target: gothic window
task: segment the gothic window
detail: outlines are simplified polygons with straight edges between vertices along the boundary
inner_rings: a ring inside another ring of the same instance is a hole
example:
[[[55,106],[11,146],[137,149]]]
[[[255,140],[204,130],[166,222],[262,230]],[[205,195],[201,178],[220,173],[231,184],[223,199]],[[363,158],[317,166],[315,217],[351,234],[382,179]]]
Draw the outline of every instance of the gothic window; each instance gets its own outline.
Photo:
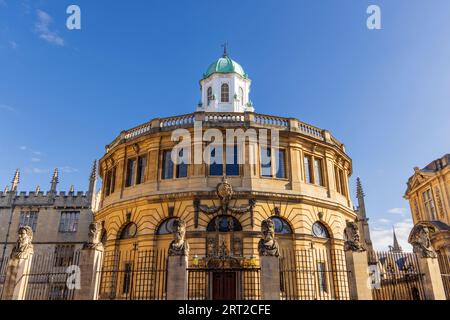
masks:
[[[210,87],[208,87],[207,92],[207,104],[209,107],[211,100],[212,102],[213,97],[212,92],[212,88]]]
[[[225,83],[221,85],[221,102],[229,102],[229,85]]]
[[[121,240],[133,238],[136,236],[137,232],[137,226],[135,223],[131,222],[125,226],[120,234],[120,238]]]
[[[214,231],[222,232],[237,231],[242,231],[242,227],[239,221],[234,217],[230,216],[222,215],[223,216],[218,216],[212,219],[209,223],[207,227],[207,231],[211,232]]]
[[[78,224],[80,212],[78,211],[62,211],[61,214],[59,228],[59,232],[62,233],[73,233],[77,231]]]
[[[25,211],[20,213],[19,229],[22,227],[27,226],[31,227],[34,233],[36,230],[38,216],[38,212],[36,211]]]
[[[314,237],[323,238],[329,238],[329,234],[327,229],[326,228],[323,224],[319,222],[315,222],[312,227],[312,234]]]
[[[292,230],[288,222],[281,218],[277,217],[272,217],[271,220],[273,221],[275,228],[275,233],[280,234],[291,234],[292,232]]]
[[[174,228],[173,225],[176,219],[178,218],[170,218],[163,221],[158,228],[156,234],[158,235],[171,234],[174,232]]]

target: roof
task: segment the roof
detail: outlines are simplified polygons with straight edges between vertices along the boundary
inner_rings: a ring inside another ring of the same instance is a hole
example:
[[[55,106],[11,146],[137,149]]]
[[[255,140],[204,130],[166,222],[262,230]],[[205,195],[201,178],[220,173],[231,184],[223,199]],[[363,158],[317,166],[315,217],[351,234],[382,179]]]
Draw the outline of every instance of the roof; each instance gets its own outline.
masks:
[[[247,75],[240,64],[233,60],[225,53],[224,54],[221,58],[220,58],[211,64],[206,71],[203,76],[204,79],[215,73],[236,73],[245,78],[247,78]]]

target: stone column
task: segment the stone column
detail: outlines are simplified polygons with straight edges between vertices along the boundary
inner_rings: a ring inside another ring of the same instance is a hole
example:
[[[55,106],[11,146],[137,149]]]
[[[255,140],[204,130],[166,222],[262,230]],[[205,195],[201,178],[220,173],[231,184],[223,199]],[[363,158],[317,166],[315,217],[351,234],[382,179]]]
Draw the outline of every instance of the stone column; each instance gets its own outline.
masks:
[[[173,255],[168,257],[167,266],[167,300],[187,300],[188,278],[188,274],[187,270],[188,262],[188,257],[181,255],[177,256]]]
[[[446,297],[439,265],[437,257],[423,257],[421,253],[417,254],[417,255],[420,272],[423,274],[423,283],[425,298],[428,300],[446,300]]]
[[[86,247],[81,250],[80,255],[79,265],[80,269],[80,288],[75,291],[74,296],[74,300],[97,300],[99,292],[100,286],[101,276],[101,272],[103,260],[103,256],[104,252],[103,246],[98,246],[93,248]]]
[[[369,273],[368,264],[367,251],[355,251],[349,250],[345,252],[347,271],[349,271],[348,280],[349,278],[349,290],[351,300],[372,300],[372,294],[371,289],[369,285]]]
[[[260,256],[261,276],[260,276],[262,296],[262,300],[280,300],[280,294],[281,290],[280,285],[280,273],[279,258],[275,256]]]
[[[25,300],[26,293],[31,265],[33,255],[31,252],[27,257],[23,258],[11,258],[8,262],[6,275],[3,292],[1,300]]]

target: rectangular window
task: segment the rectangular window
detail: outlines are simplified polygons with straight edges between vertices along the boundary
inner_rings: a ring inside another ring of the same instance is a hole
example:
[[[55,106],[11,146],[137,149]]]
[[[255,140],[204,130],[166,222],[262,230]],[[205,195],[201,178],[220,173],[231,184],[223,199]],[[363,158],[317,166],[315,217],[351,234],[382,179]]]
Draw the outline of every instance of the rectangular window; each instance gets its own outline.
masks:
[[[124,267],[123,280],[122,292],[123,294],[127,294],[130,293],[131,286],[132,272],[132,264],[130,263],[125,263]]]
[[[338,193],[342,193],[339,174],[339,170],[335,165],[334,169],[335,177],[336,190]]]
[[[431,220],[436,220],[436,212],[435,205],[434,203],[432,194],[431,189],[429,189],[422,193],[423,198],[424,206],[425,204],[426,211],[428,215]]]
[[[326,267],[324,262],[317,262],[317,274],[318,284],[320,292],[327,292],[326,270]]]
[[[212,176],[222,176],[223,174],[223,166],[222,149],[219,147],[217,147],[212,149],[211,153],[211,157],[209,167],[209,175]]]
[[[276,177],[282,179],[286,178],[285,157],[285,150],[278,149],[276,155],[276,160],[277,166]]]
[[[59,228],[59,232],[62,233],[73,233],[77,231],[80,211],[62,211],[61,214]]]
[[[174,169],[174,164],[171,158],[171,150],[167,150],[163,152],[163,162],[162,175],[162,179],[173,179]]]
[[[23,211],[25,212],[21,212],[20,215],[19,228],[26,226],[28,226],[32,228],[33,232],[37,231],[36,230],[38,216],[38,212],[34,211]]]
[[[322,174],[322,160],[320,159],[315,158],[314,161],[314,176],[315,184],[322,186],[324,186]]]
[[[305,181],[312,184],[313,182],[312,172],[311,167],[311,156],[304,156],[304,165],[305,177]]]
[[[115,188],[115,180],[116,168],[114,167],[113,169],[107,170],[105,178],[105,195],[107,196],[114,192]]]
[[[234,147],[227,147],[226,150],[226,175],[229,176],[239,176],[239,172],[238,153],[238,146],[234,144]]]
[[[110,189],[110,193],[114,193],[115,189],[116,177],[116,168],[115,166],[112,170],[111,178]]]
[[[180,164],[179,162],[177,165],[176,174],[176,178],[183,178],[187,177],[188,165],[184,163],[184,160],[182,160]],[[182,148],[179,152],[179,159],[181,160],[183,156],[183,150]]]
[[[339,192],[343,195],[346,195],[346,191],[345,182],[344,174],[343,170],[339,169],[338,168],[339,175],[339,179],[341,192]]]
[[[145,180],[145,174],[147,161],[147,157],[145,156],[140,156],[138,157],[137,168],[137,173],[136,184],[140,184],[144,182]]]
[[[261,176],[266,177],[272,177],[271,152],[271,148],[265,147],[261,147]]]
[[[58,245],[55,247],[54,260],[54,266],[57,267],[67,267],[73,264],[73,261],[75,249],[75,245]]]
[[[127,164],[126,184],[126,187],[129,187],[134,185],[135,183],[135,175],[136,159],[128,159]]]

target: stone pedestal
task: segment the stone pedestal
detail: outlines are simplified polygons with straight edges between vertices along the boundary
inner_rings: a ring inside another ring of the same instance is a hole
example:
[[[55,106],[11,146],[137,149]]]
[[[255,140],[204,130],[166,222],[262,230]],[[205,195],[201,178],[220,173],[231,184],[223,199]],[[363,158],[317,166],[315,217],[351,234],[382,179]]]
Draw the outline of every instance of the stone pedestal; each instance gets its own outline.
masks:
[[[188,276],[187,268],[188,264],[188,260],[187,256],[169,256],[167,263],[167,300],[187,300]]]
[[[31,267],[32,259],[33,255],[29,254],[27,259],[21,259],[11,258],[8,262],[6,276],[4,284],[4,287],[1,299],[4,300],[24,300],[25,298]]]
[[[418,254],[417,255],[420,271],[420,272],[424,274],[422,283],[423,282],[425,297],[428,300],[446,300],[446,297],[442,280],[441,273],[439,266],[438,259],[436,258],[425,258]]]
[[[102,246],[95,248],[86,248],[81,250],[80,255],[79,265],[80,269],[80,288],[75,290],[74,297],[75,300],[97,300],[100,286],[101,276],[101,269],[102,267],[104,248]]]
[[[261,276],[261,282],[262,300],[280,300],[280,294],[281,290],[280,285],[280,273],[279,258],[274,256],[260,256]]]
[[[348,278],[349,282],[350,300],[372,300],[372,294],[371,289],[369,285],[370,278],[368,266],[368,259],[366,251],[358,252],[349,250],[345,252],[347,268],[349,272]]]

